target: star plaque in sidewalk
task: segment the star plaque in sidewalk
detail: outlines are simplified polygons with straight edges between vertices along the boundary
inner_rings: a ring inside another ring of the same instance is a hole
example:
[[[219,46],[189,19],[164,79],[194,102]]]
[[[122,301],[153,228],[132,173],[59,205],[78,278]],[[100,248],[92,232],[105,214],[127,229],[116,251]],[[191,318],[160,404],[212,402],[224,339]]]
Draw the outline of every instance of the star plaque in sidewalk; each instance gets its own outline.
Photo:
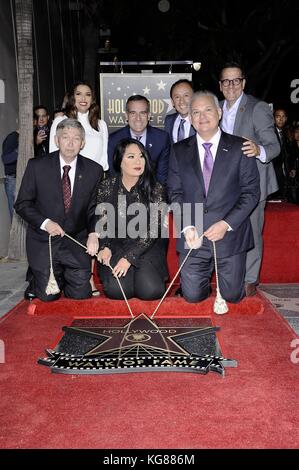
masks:
[[[216,333],[220,328],[213,326],[210,318],[159,318],[154,321],[143,313],[129,320],[123,319],[96,318],[78,319],[74,321],[70,327],[63,327],[64,335],[55,350],[47,350],[48,357],[39,359],[39,363],[50,367],[52,372],[68,374],[96,374],[128,372],[175,371],[195,372],[205,374],[211,370],[224,375],[224,366],[236,366],[236,361],[222,357]]]

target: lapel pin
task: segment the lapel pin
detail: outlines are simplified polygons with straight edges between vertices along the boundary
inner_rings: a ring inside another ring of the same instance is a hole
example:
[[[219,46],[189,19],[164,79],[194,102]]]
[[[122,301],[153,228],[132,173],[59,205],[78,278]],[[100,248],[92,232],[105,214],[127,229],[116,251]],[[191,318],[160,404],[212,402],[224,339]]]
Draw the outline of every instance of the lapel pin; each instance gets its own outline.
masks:
[[[82,175],[80,173],[78,176],[79,181],[81,178],[82,180]]]
[[[226,152],[228,152],[228,149],[224,148],[222,150]]]
[[[150,142],[148,146],[149,146],[150,149],[152,146],[152,144]]]

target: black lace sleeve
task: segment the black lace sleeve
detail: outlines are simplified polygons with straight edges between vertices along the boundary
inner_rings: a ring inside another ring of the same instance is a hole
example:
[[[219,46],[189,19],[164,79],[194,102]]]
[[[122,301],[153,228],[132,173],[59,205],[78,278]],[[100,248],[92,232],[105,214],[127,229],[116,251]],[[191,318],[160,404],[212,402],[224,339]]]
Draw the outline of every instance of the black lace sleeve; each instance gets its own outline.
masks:
[[[100,184],[97,197],[97,202],[96,215],[97,219],[96,230],[99,236],[99,240],[100,250],[106,247],[111,248],[112,239],[115,237],[115,229],[114,225],[115,217],[115,211],[113,203],[113,193],[115,189],[115,185],[117,184],[116,178],[110,178],[105,180]]]
[[[124,241],[123,246],[123,255],[133,266],[138,266],[139,257],[149,249],[161,236],[162,228],[168,208],[166,201],[166,196],[164,188],[160,183],[156,183],[153,193],[153,201],[150,205],[150,209],[147,214],[146,229],[144,235],[133,239],[128,236]]]

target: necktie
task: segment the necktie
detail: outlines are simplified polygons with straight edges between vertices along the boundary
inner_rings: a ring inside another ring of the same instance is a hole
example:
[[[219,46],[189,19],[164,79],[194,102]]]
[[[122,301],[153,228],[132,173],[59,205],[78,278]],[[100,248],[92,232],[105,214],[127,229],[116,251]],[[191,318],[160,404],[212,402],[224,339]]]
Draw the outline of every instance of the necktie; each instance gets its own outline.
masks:
[[[278,132],[281,145],[283,142],[283,134],[282,130],[279,130]]]
[[[135,139],[139,141],[141,141],[142,135],[139,136],[135,135]]]
[[[178,129],[177,138],[177,142],[181,141],[181,140],[185,139],[185,135],[184,124],[186,121],[185,119],[181,119]]]
[[[205,150],[203,165],[203,175],[206,195],[207,195],[210,181],[214,163],[212,154],[210,149],[213,144],[209,143],[204,143],[202,144]]]
[[[67,213],[69,209],[71,202],[71,184],[69,176],[69,172],[72,166],[66,165],[63,168],[62,184],[65,212]]]

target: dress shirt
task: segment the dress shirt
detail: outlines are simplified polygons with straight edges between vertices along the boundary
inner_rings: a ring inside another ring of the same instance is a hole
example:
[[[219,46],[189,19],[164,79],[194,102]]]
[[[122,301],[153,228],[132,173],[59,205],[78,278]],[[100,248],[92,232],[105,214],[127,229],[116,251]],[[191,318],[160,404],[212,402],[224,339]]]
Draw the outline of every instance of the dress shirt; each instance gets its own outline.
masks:
[[[243,92],[241,95],[235,103],[229,108],[227,106],[227,102],[225,99],[223,106],[223,113],[221,123],[221,127],[223,131],[233,135],[233,133],[235,122],[236,117],[241,100],[243,96]],[[262,145],[256,144],[259,145],[260,151],[260,155],[255,158],[259,159],[262,163],[266,163],[266,153],[264,148]],[[246,138],[246,135],[241,137]]]
[[[215,162],[216,155],[219,143],[221,136],[221,131],[219,127],[216,133],[212,138],[207,141],[202,139],[197,132],[197,135],[196,133],[198,149],[199,153],[201,168],[203,171],[203,164],[205,152],[205,150],[202,144],[205,143],[211,143],[212,145],[210,149],[211,152],[213,157],[213,161]]]
[[[172,134],[174,144],[175,143],[177,142],[178,129],[181,121],[181,119],[185,119],[184,128],[185,138],[189,137],[191,125],[190,119],[189,115],[183,118],[179,113],[175,121],[174,122]]]
[[[63,167],[67,165],[68,165],[72,168],[69,171],[68,175],[70,179],[71,187],[71,194],[73,194],[73,190],[75,178],[76,169],[77,159],[77,155],[75,158],[71,163],[66,163],[61,155],[60,153],[59,157],[60,161],[60,166],[61,180],[64,172]],[[46,230],[45,226],[50,219],[48,218],[46,219],[45,219],[39,229]]]
[[[201,168],[203,171],[203,164],[204,160],[205,150],[202,144],[205,143],[211,143],[212,145],[210,149],[211,152],[213,157],[213,161],[215,162],[215,160],[218,148],[219,143],[221,136],[221,131],[219,127],[215,135],[211,138],[208,141],[201,138],[198,133],[196,135],[200,161]],[[194,226],[187,226],[183,228],[182,233],[183,233],[189,228],[194,228]],[[228,231],[232,230],[231,226],[224,220],[228,227]]]
[[[137,135],[137,133],[134,133],[130,127],[130,133],[132,138],[135,139],[136,139],[137,136],[138,138],[138,139],[144,146],[145,148],[146,146],[146,142],[147,130],[145,129],[142,134]]]

